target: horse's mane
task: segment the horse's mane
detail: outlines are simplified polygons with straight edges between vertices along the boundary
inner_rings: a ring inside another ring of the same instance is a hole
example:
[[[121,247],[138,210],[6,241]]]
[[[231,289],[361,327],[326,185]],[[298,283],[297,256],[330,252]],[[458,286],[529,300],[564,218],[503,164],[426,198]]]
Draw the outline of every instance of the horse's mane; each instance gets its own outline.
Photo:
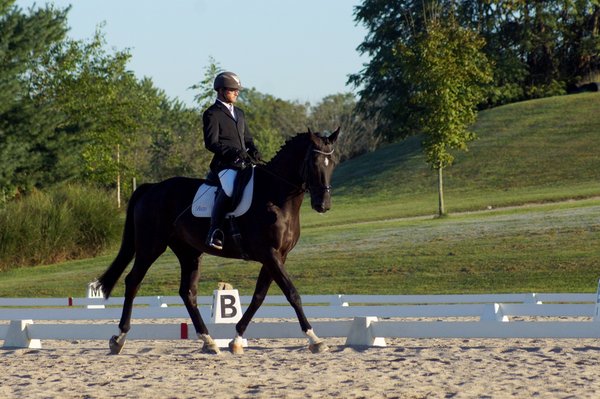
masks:
[[[305,143],[309,137],[309,132],[304,132],[302,133],[298,133],[294,136],[288,139],[280,148],[272,159],[268,163],[268,165],[272,165],[282,161],[282,159],[289,157],[290,151],[294,152],[299,148],[301,148],[306,145]]]

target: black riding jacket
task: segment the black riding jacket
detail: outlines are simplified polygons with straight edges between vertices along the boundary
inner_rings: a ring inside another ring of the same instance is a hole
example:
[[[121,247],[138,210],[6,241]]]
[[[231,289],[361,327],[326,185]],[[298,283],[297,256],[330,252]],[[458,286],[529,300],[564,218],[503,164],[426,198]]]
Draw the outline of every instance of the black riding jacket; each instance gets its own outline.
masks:
[[[235,107],[236,120],[221,101],[217,101],[205,111],[203,115],[203,126],[205,147],[214,154],[213,158],[210,164],[210,168],[214,173],[227,168],[238,168],[241,160],[245,159],[245,152],[253,156],[257,153],[257,149],[255,145],[246,121],[244,113],[240,108]]]

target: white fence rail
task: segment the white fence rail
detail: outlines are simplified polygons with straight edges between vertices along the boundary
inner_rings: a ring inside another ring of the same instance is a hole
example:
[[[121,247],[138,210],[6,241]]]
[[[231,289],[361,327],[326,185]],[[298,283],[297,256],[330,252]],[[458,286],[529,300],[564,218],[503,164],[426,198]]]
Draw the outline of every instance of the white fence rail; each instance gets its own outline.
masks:
[[[346,345],[384,346],[386,338],[600,338],[600,324],[597,294],[523,294],[461,295],[306,295],[302,297],[306,315],[312,319],[331,319],[312,323],[318,335],[324,337],[347,337]],[[40,340],[87,340],[106,339],[118,331],[114,321],[120,318],[123,298],[101,299],[97,298],[0,298],[0,323],[10,320],[10,324],[0,324],[0,339],[4,338],[4,346],[33,347],[40,344]],[[267,298],[254,318],[262,320],[252,323],[245,334],[245,338],[304,338],[291,307],[283,296],[273,296]],[[189,317],[178,296],[136,297],[133,319],[172,319]],[[134,324],[128,339],[186,339],[193,327],[185,323],[165,324]],[[208,327],[214,339],[232,338],[235,334],[233,324],[209,323]],[[202,318],[215,321],[211,314],[214,296],[198,297]],[[104,324],[64,323],[78,320],[112,320]],[[251,297],[243,296],[238,298],[245,309]],[[274,318],[291,320],[272,322],[261,321]],[[546,320],[542,318],[564,318],[566,321]],[[573,322],[573,318],[586,319]],[[189,334],[194,340],[196,334]]]

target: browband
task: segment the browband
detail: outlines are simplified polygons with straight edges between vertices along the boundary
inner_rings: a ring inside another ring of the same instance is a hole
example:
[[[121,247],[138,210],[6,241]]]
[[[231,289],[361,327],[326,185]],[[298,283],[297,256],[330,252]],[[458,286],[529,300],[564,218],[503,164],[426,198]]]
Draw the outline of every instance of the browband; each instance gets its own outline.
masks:
[[[334,153],[334,149],[333,148],[330,152],[326,152],[315,149],[313,149],[313,151],[319,153],[319,154],[328,155],[332,155]]]

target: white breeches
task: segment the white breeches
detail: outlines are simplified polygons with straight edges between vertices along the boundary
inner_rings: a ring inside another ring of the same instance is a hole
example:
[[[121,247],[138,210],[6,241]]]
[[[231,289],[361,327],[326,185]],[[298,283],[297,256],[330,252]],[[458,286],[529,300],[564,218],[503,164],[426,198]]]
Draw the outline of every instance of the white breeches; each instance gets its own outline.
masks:
[[[237,175],[237,171],[233,169],[224,169],[218,173],[221,186],[227,196],[230,197],[232,196],[236,177]]]

